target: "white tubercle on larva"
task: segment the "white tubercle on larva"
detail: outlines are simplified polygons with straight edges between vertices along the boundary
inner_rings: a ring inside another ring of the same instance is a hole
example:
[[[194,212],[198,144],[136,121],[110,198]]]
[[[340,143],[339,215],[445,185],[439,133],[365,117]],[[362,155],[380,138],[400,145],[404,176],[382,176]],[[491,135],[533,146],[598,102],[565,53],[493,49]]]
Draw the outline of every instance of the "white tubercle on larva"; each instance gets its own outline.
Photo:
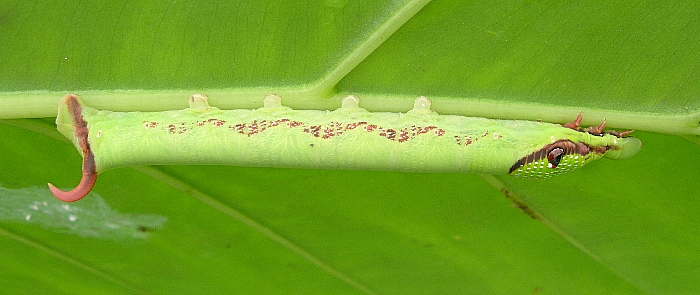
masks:
[[[206,109],[210,108],[210,105],[208,104],[208,100],[206,95],[198,94],[193,94],[188,100],[188,102],[190,109]]]
[[[350,109],[359,108],[359,98],[353,95],[348,95],[342,99],[342,103],[341,108]]]
[[[273,109],[282,107],[281,101],[281,97],[275,94],[268,94],[263,100],[263,102],[264,108],[271,109]]]
[[[419,96],[421,97],[416,98],[414,102],[414,105],[413,110],[416,111],[430,111],[431,103],[431,102],[428,98],[424,96]]]

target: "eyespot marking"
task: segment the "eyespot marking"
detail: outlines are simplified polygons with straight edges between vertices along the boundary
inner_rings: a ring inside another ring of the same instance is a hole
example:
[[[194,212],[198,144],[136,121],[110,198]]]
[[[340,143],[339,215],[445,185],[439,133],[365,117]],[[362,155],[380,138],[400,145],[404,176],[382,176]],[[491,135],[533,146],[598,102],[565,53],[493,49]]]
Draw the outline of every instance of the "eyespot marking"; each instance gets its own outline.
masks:
[[[556,168],[559,164],[561,159],[561,157],[564,153],[563,149],[559,147],[558,147],[551,150],[548,155],[547,158],[549,162],[547,166],[548,168],[552,169]]]
[[[520,159],[510,168],[509,172],[512,176],[526,178],[532,177],[546,179],[552,176],[562,174],[576,169],[584,165],[593,160],[603,156],[610,147],[604,146],[591,147],[582,142],[576,143],[569,140],[559,140],[540,149]]]

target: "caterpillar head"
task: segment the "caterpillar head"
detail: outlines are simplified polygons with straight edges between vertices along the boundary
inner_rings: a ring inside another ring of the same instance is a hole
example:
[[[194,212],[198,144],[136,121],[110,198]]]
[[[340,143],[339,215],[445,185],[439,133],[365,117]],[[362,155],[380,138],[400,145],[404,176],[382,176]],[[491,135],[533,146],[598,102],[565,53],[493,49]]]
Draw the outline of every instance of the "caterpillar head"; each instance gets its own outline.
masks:
[[[580,128],[581,113],[575,121],[562,125],[570,130],[566,133],[571,133],[564,139],[560,139],[544,146],[520,159],[511,167],[509,172],[512,176],[524,178],[533,178],[546,179],[550,177],[572,171],[603,157],[613,159],[624,159],[635,155],[641,148],[642,144],[639,139],[632,137],[626,137],[633,131],[626,131],[620,132],[616,131],[604,132],[605,122],[600,125],[584,129]]]

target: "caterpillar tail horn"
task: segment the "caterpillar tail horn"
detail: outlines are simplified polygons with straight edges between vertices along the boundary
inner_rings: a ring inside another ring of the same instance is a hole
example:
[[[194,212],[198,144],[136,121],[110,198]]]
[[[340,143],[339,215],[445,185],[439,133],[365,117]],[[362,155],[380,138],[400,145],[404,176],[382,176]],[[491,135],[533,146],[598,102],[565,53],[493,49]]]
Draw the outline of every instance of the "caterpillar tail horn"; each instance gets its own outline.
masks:
[[[56,123],[62,123],[62,121],[67,119],[72,126],[70,128],[74,133],[77,144],[80,148],[83,156],[82,171],[82,177],[78,186],[69,191],[63,191],[54,186],[53,184],[49,183],[48,186],[53,195],[63,202],[73,202],[81,199],[87,195],[92,189],[96,181],[97,176],[97,172],[94,155],[90,148],[88,140],[88,130],[86,121],[82,118],[82,107],[77,95],[68,94],[64,97],[59,105],[59,108],[66,108],[68,114],[70,114],[70,118],[62,118],[62,110],[59,109],[59,116]]]

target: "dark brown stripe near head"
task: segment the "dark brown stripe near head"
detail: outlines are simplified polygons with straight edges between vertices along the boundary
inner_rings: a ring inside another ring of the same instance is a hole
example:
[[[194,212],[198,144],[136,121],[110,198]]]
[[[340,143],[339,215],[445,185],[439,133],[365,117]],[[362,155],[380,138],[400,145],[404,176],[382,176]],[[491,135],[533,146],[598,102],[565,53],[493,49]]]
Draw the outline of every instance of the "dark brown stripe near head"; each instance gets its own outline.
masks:
[[[580,143],[575,143],[569,140],[558,140],[556,142],[546,145],[540,149],[520,159],[510,168],[509,173],[512,173],[519,168],[528,164],[542,160],[547,160],[550,152],[557,148],[561,148],[563,151],[562,156],[573,154],[578,154],[584,156],[592,152],[599,153],[603,153],[609,149],[609,147],[596,147],[590,148],[587,144],[579,142]]]

